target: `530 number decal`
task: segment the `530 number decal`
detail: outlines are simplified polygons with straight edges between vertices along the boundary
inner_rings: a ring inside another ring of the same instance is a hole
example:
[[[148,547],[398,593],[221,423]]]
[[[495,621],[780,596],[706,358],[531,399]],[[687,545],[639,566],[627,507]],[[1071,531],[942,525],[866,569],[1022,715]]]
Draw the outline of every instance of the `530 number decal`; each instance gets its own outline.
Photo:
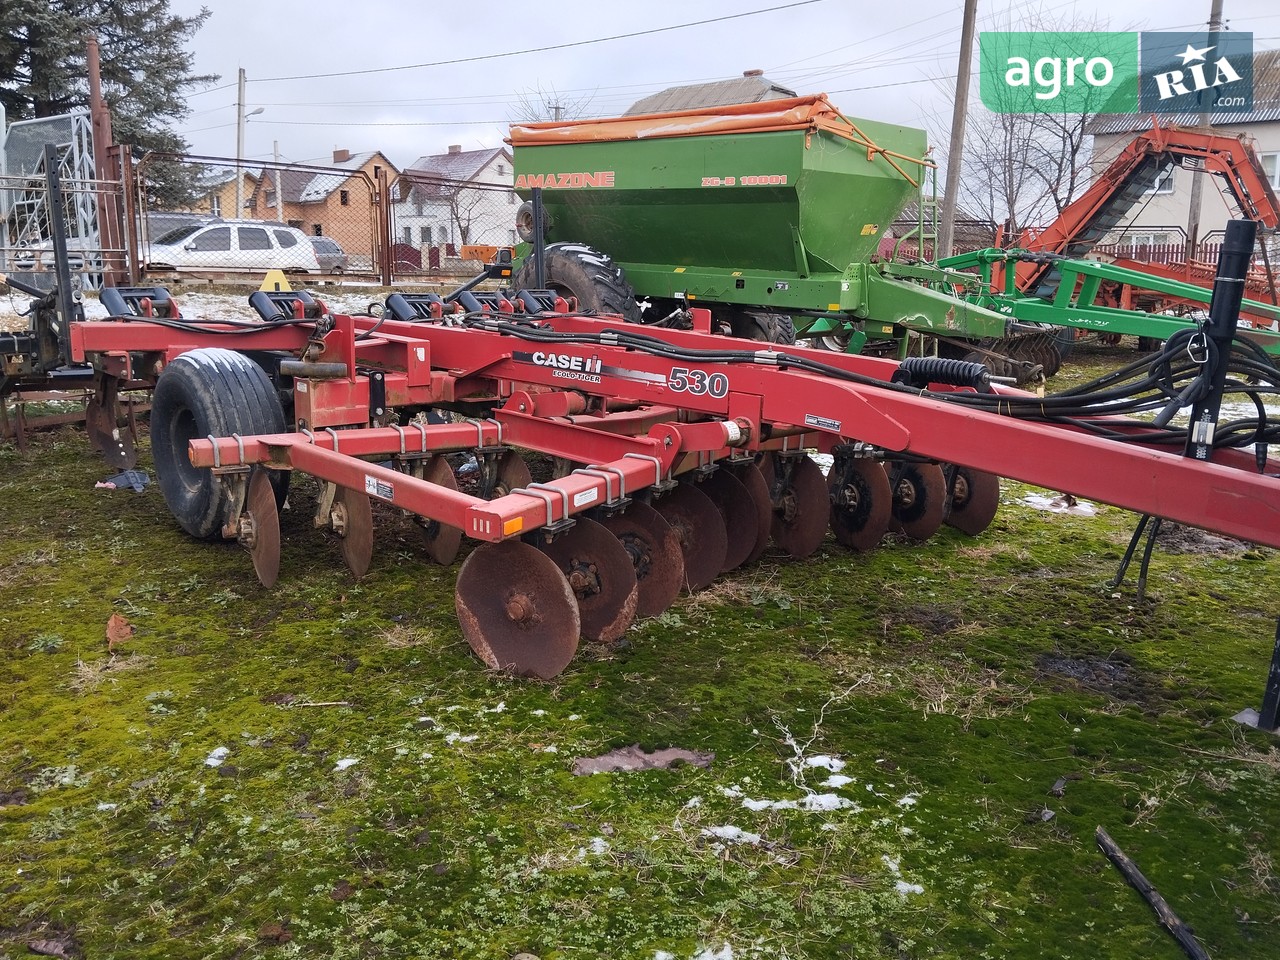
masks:
[[[709,374],[701,370],[676,367],[671,370],[668,379],[668,387],[674,391],[685,392],[695,395],[709,395],[716,398],[722,398],[727,395],[729,387],[727,375],[720,373]]]

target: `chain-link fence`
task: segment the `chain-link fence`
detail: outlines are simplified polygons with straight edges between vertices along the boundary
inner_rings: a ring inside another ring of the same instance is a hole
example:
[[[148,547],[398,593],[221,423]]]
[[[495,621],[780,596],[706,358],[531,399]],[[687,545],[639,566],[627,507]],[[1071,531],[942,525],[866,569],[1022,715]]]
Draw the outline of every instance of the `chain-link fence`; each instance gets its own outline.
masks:
[[[170,275],[233,279],[238,276],[260,277],[268,270],[321,277],[336,277],[348,274],[378,276],[385,246],[385,217],[378,192],[381,170],[287,164],[249,164],[221,158],[149,154],[136,164],[133,177],[138,223],[137,273],[156,281]]]
[[[516,245],[515,219],[520,199],[509,185],[449,179],[422,174],[411,170],[401,175],[393,189],[391,228],[394,276],[407,278],[418,276],[463,276],[479,272],[478,257],[486,257],[490,248]]]
[[[61,188],[71,270],[86,288],[99,287],[105,270],[115,265],[119,282],[159,283],[195,279],[257,283],[269,269],[320,280],[348,277],[395,282],[443,281],[474,275],[493,249],[516,244],[515,215],[521,200],[509,186],[412,174],[399,175],[368,160],[360,167],[236,163],[233,159],[152,153],[127,166],[121,182],[94,181],[63,163]],[[43,288],[52,285],[53,259],[51,204],[42,167],[28,175],[0,177],[0,268],[19,277],[36,277]]]

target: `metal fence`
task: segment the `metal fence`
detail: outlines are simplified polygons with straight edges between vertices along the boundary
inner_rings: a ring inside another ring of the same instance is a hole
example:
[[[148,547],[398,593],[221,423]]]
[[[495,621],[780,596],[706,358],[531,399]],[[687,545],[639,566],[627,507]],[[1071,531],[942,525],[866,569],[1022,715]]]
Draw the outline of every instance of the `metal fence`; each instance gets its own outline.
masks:
[[[135,162],[125,160],[120,181],[94,181],[63,163],[61,186],[70,265],[81,286],[97,289],[109,272],[117,284],[196,280],[259,283],[269,269],[321,279],[351,276],[386,283],[470,276],[477,272],[486,248],[514,245],[518,198],[510,186],[414,175],[401,176],[371,160],[360,167],[238,162],[232,159],[150,153]],[[0,177],[0,269],[47,287],[53,285],[52,212],[45,169],[18,176]]]

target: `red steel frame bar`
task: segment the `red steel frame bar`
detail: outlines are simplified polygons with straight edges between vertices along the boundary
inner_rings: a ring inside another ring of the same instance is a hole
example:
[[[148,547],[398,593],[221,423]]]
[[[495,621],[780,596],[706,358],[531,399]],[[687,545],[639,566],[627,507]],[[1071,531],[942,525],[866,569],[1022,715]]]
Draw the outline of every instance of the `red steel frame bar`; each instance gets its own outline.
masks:
[[[307,409],[331,424],[368,423],[368,378],[356,368],[373,366],[384,373],[387,405],[426,404],[487,397],[508,403],[496,412],[492,437],[470,423],[428,427],[431,451],[459,449],[477,440],[510,443],[623,471],[630,489],[658,480],[652,465],[634,455],[658,457],[665,476],[680,454],[722,455],[734,441],[750,451],[776,446],[765,434],[812,431],[803,442],[825,449],[849,440],[963,465],[1280,548],[1280,479],[1228,465],[1247,462],[1238,452],[1221,451],[1216,463],[1191,462],[1173,451],[1108,440],[1070,428],[1020,420],[908,392],[887,390],[773,365],[759,343],[664,329],[661,340],[677,348],[757,351],[759,363],[681,361],[603,343],[538,343],[472,328],[383,321],[373,333],[374,319],[337,316],[320,362],[344,361],[350,374],[346,379],[297,381]],[[538,495],[514,494],[493,502],[477,501],[355,458],[400,452],[403,438],[394,427],[298,435],[191,443],[193,464],[260,462],[295,466],[331,481],[374,492],[382,482],[398,492],[381,499],[455,526],[480,539],[500,539],[593,506],[609,496],[606,480],[579,474],[553,482],[546,502]],[[73,325],[72,342],[80,352],[156,352],[170,358],[195,345],[231,344],[237,349],[297,350],[306,342],[307,326],[205,338],[136,322],[126,325],[100,322]],[[889,380],[897,362],[787,347],[789,352],[876,379]],[[589,318],[556,316],[545,327],[565,334],[648,333],[645,329]],[[566,390],[604,398],[604,412],[562,419],[573,405],[562,398]],[[660,422],[679,413],[727,418],[704,424]],[[647,437],[628,437],[616,420],[648,426]],[[652,422],[633,409],[650,405],[664,408]],[[606,411],[619,398],[630,412],[616,416]],[[339,452],[323,438],[341,436]]]

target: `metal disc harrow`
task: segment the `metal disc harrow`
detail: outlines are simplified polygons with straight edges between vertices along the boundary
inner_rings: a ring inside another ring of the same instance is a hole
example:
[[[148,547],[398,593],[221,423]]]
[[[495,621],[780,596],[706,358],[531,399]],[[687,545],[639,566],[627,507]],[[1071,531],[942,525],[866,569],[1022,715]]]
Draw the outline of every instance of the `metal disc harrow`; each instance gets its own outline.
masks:
[[[277,582],[282,549],[278,510],[289,471],[301,470],[322,480],[314,522],[335,536],[352,576],[365,576],[373,563],[375,501],[399,509],[419,527],[424,556],[446,566],[465,553],[454,594],[460,628],[480,660],[493,669],[551,679],[569,664],[581,640],[616,645],[636,618],[661,615],[683,591],[697,591],[774,548],[792,560],[810,557],[831,537],[843,548],[867,552],[891,534],[924,542],[946,525],[977,536],[994,520],[1003,475],[1280,547],[1280,483],[1233,443],[1200,462],[1180,456],[1184,434],[1114,415],[1115,391],[1096,413],[1085,398],[1040,398],[995,383],[976,365],[930,358],[901,362],[791,347],[780,350],[710,334],[710,315],[694,310],[694,330],[652,329],[574,313],[555,295],[525,291],[517,300],[477,293],[482,310],[449,313],[427,295],[400,297],[390,317],[333,315],[318,301],[291,294],[264,295],[281,309],[264,324],[226,325],[140,318],[73,325],[72,347],[124,379],[162,367],[156,393],[166,398],[151,434],[186,441],[188,460],[159,471],[159,485],[180,524],[192,533],[238,539],[263,585]],[[551,481],[533,482],[527,453],[556,464]],[[474,467],[461,482],[454,464],[473,459]],[[237,433],[226,424],[250,425],[257,433]],[[830,456],[825,473],[811,454]]]

